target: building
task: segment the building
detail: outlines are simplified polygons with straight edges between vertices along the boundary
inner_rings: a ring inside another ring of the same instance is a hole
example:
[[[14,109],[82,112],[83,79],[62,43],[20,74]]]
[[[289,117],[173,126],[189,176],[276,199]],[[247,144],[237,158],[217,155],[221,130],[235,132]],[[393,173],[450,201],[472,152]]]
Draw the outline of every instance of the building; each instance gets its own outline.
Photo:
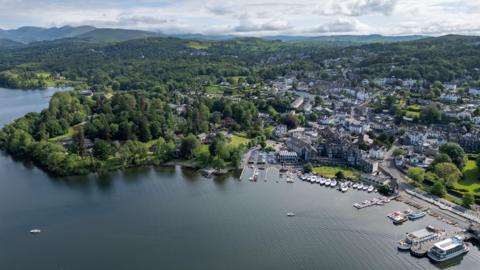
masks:
[[[292,152],[284,150],[283,150],[278,153],[278,159],[280,163],[283,163],[294,164],[298,162],[298,156],[296,152]]]
[[[287,134],[288,130],[286,125],[279,125],[273,130],[273,134],[272,135],[277,138],[281,138],[285,136]]]

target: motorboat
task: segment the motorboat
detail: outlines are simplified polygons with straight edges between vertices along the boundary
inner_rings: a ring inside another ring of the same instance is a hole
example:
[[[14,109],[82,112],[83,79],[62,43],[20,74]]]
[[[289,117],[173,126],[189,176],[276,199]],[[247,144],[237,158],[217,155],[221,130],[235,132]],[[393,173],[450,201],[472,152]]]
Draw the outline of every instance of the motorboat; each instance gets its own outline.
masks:
[[[337,182],[338,181],[335,180],[331,181],[331,182],[330,186],[333,187],[335,187],[337,184]]]
[[[374,191],[374,187],[372,185],[368,187],[367,191],[370,193]]]
[[[459,236],[456,236],[449,238],[439,242],[435,243],[431,249],[427,252],[427,256],[434,262],[443,262],[454,258],[464,254],[468,252],[469,248],[467,244],[462,240],[464,239]]]
[[[31,229],[30,232],[32,234],[38,234],[42,232],[41,230],[36,228],[37,229]]]
[[[426,216],[426,213],[424,212],[412,212],[407,215],[409,219],[413,221],[414,220],[420,219]]]
[[[294,217],[295,215],[295,213],[291,212],[287,213],[287,216],[290,217]]]

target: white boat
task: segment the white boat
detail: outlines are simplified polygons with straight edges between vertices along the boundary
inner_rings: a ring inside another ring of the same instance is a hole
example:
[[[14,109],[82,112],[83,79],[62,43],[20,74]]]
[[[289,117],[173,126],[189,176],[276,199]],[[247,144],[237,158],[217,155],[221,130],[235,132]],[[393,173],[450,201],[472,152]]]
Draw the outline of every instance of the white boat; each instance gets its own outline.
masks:
[[[367,191],[369,187],[366,185],[364,185],[362,189],[364,190],[362,191]]]
[[[326,179],[325,184],[325,186],[330,186],[331,184],[331,180],[330,179]]]
[[[357,185],[357,189],[360,190],[364,189],[363,188],[363,183],[362,185],[361,183]]]
[[[331,182],[330,186],[333,187],[335,187],[337,184],[337,182],[338,181],[335,180],[331,181]]]
[[[347,184],[342,184],[341,187],[341,191],[344,192],[348,191],[349,188]]]
[[[295,215],[295,213],[291,212],[287,213],[287,216],[290,217],[294,217]]]
[[[370,186],[369,186],[367,190],[369,193],[373,192],[374,188],[372,185]]]
[[[456,237],[449,238],[439,242],[435,243],[432,248],[428,251],[427,255],[432,261],[437,262],[441,262],[446,261],[466,253],[469,251],[469,248],[462,238],[458,236],[454,236]]]
[[[30,233],[33,234],[37,234],[41,233],[41,230],[39,229],[34,229],[30,230]]]
[[[325,183],[325,178],[321,177],[320,178],[320,185],[324,185]]]
[[[358,188],[358,184],[356,183],[354,183],[352,187],[353,189],[357,189]]]
[[[288,177],[286,181],[288,183],[294,183],[294,180],[292,178]]]

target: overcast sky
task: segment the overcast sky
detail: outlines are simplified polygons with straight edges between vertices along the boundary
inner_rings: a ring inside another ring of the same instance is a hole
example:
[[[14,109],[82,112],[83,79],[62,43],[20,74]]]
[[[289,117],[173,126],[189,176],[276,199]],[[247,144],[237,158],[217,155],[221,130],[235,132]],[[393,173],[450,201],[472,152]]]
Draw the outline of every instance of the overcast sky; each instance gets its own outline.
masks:
[[[9,29],[24,26],[35,26],[92,25],[98,27],[109,27],[139,29],[169,33],[235,34],[248,36],[273,35],[285,34],[290,35],[370,34],[400,35],[409,34],[419,34],[438,35],[450,33],[463,34],[480,34],[480,0],[134,0],[0,0],[0,28]]]

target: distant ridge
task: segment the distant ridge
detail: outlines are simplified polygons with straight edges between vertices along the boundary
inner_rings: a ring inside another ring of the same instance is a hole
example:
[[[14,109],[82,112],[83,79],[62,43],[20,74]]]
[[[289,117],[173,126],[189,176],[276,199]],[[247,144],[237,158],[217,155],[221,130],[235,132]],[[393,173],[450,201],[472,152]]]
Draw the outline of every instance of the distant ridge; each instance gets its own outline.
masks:
[[[156,37],[160,36],[160,34],[152,32],[136,30],[117,29],[105,28],[100,28],[93,30],[83,34],[76,36],[75,39],[79,39],[91,42],[119,42],[136,39],[141,39],[151,37]]]
[[[74,37],[91,31],[95,29],[94,27],[90,26],[80,26],[78,27],[65,26],[61,27],[46,28],[36,27],[22,27],[17,29],[11,30],[0,30],[0,39],[7,39],[13,41],[24,43],[30,43],[40,41],[45,41],[61,39]]]

